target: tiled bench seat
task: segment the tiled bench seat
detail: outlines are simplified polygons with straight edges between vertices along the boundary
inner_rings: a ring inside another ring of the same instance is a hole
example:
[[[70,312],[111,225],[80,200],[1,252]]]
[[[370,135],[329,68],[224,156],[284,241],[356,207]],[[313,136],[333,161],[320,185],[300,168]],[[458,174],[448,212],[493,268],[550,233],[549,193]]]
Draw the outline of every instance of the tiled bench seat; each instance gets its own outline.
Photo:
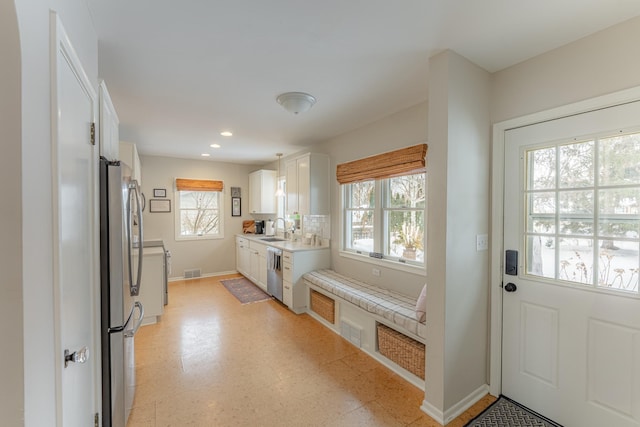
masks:
[[[417,299],[392,291],[383,289],[339,274],[331,270],[317,270],[302,275],[308,283],[355,305],[366,311],[377,315],[398,327],[401,332],[403,329],[424,340],[426,336],[426,324],[416,321],[416,305]]]

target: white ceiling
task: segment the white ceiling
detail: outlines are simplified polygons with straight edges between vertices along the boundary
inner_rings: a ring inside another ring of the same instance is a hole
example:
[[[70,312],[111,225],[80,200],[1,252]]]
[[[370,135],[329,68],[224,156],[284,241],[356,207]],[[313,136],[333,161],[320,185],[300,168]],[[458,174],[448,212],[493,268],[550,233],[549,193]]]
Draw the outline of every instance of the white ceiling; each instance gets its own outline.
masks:
[[[292,0],[88,0],[99,41],[99,74],[105,79],[119,116],[121,140],[135,142],[142,154],[202,159],[201,153],[211,153],[210,160],[260,165],[275,160],[275,152],[291,154],[427,100],[428,57],[444,49],[452,49],[492,73],[640,14],[640,0]],[[275,101],[278,94],[289,91],[307,91],[319,101],[311,110],[298,116],[287,112]],[[232,130],[233,137],[220,137],[222,130]],[[220,143],[221,149],[209,148],[211,143]]]

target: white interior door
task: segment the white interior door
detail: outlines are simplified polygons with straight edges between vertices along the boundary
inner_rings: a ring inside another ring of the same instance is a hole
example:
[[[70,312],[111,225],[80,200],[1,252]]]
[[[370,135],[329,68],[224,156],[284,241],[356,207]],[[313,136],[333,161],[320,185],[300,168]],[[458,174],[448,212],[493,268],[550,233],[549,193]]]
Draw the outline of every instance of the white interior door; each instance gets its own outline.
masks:
[[[97,161],[91,139],[91,125],[94,121],[96,96],[57,17],[52,13],[52,74],[53,146],[54,243],[56,296],[55,300],[57,348],[56,366],[58,413],[57,426],[83,426],[94,425],[94,415],[96,411],[96,390],[98,355],[95,338],[96,259],[96,167]]]
[[[503,318],[502,393],[565,426],[610,426],[627,427],[640,425],[640,297],[638,281],[640,260],[640,101],[507,131],[505,137],[504,249],[518,251],[517,271],[514,275],[503,273]]]

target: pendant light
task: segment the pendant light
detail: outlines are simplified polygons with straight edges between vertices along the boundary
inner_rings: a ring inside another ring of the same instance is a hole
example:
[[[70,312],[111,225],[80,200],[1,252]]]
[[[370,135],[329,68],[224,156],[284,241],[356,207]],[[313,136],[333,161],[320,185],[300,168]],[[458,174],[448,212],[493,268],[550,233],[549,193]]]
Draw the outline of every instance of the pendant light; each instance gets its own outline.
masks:
[[[276,197],[283,197],[285,196],[284,192],[281,187],[280,180],[280,166],[281,158],[283,154],[281,153],[275,153],[278,158],[278,170],[276,180],[277,178],[277,190],[275,194]]]

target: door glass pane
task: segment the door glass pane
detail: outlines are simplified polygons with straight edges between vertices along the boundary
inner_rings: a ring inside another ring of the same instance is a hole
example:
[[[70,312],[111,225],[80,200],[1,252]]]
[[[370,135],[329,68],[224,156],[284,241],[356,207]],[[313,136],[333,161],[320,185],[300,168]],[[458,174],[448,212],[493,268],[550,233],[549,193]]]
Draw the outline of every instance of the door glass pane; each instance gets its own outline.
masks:
[[[560,166],[559,183],[560,188],[565,188],[593,186],[594,182],[594,155],[593,153],[594,141],[588,141],[574,144],[564,145],[559,148],[559,162]]]
[[[593,190],[586,190],[584,191],[565,191],[559,192],[558,198],[559,208],[560,234],[583,235],[593,236]]]
[[[555,233],[556,196],[554,192],[537,192],[529,194],[529,204],[527,220],[527,228],[529,232],[542,233]]]
[[[639,246],[638,242],[607,240],[602,240],[598,249],[599,269],[598,286],[628,291],[638,291],[638,272]]]
[[[623,135],[601,139],[599,144],[600,184],[604,186],[613,185],[640,184],[640,133]]]
[[[586,284],[591,284],[593,281],[593,239],[571,238],[559,238],[559,261],[561,273],[559,279]]]
[[[554,147],[549,148],[534,150],[528,152],[527,161],[529,183],[528,187],[532,190],[552,189],[556,187],[556,148]]]
[[[526,262],[527,274],[530,274],[542,277],[551,278],[555,278],[555,238],[547,236],[529,236],[527,239],[527,243],[526,252],[527,258]]]

